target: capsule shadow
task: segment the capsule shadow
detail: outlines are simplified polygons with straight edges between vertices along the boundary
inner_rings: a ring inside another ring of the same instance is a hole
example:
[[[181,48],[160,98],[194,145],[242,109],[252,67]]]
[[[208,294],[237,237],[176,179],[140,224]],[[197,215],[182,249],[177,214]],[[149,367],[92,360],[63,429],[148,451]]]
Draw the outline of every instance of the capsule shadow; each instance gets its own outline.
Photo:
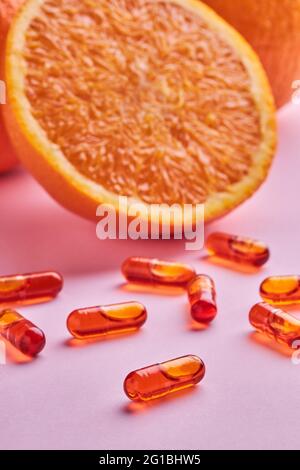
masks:
[[[140,414],[148,411],[154,408],[165,405],[174,401],[186,398],[192,394],[199,392],[199,387],[191,387],[186,389],[175,392],[167,396],[147,401],[132,401],[122,406],[121,411],[126,414]]]
[[[67,339],[63,342],[64,346],[70,347],[73,348],[79,348],[93,345],[94,344],[98,344],[104,342],[118,339],[119,340],[125,339],[132,336],[136,335],[140,333],[139,329],[135,330],[133,330],[125,332],[113,334],[104,335],[98,338],[80,339],[76,339],[78,338],[71,337]]]
[[[46,303],[51,302],[51,303],[56,301],[59,295],[59,294],[53,298],[54,297],[49,297],[35,298],[25,299],[8,302],[0,302],[0,310],[8,309],[13,308],[21,308],[31,306],[35,306],[37,305]]]
[[[256,274],[263,271],[264,267],[263,266],[259,267],[257,267],[232,261],[233,260],[228,260],[212,255],[204,255],[201,259],[202,261],[206,261],[219,267],[226,269],[235,271],[245,275]]]
[[[196,332],[203,331],[207,330],[210,326],[210,323],[203,323],[197,322],[193,320],[189,320],[188,326],[188,330],[192,332]]]
[[[288,357],[290,358],[295,350],[293,350],[286,345],[284,344],[279,343],[256,331],[252,331],[254,332],[248,333],[248,339],[252,342],[264,348],[266,348],[274,352],[283,356]]]
[[[123,290],[128,292],[143,293],[158,295],[173,296],[177,296],[184,295],[186,291],[185,291],[184,287],[174,286],[169,286],[160,284],[150,283],[149,284],[143,283],[134,283],[131,282],[127,283],[119,284],[119,288]]]

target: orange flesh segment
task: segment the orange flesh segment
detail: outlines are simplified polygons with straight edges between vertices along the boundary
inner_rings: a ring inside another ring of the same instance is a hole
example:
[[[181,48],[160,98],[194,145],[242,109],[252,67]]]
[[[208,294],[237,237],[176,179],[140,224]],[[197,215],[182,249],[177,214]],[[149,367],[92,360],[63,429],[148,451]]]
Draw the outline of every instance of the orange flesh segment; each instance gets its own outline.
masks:
[[[60,148],[65,156],[80,173],[114,193],[135,197],[147,203],[198,203],[242,180],[250,170],[262,138],[259,113],[251,93],[250,79],[245,67],[235,50],[199,16],[180,5],[168,1],[122,0],[99,0],[92,5],[90,0],[45,0],[26,33],[25,58],[27,63],[26,92],[34,116],[50,140]]]

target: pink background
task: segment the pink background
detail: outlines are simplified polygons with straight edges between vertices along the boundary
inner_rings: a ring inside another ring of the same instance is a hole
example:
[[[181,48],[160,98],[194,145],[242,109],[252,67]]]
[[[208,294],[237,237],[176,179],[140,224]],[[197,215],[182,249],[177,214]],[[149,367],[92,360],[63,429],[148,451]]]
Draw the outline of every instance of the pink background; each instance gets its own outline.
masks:
[[[261,238],[270,245],[272,253],[269,263],[257,273],[247,274],[212,264],[195,252],[186,252],[181,241],[99,241],[95,234],[95,225],[67,212],[55,203],[30,176],[19,170],[0,179],[1,232],[0,237],[1,270],[3,274],[49,269],[59,270],[65,277],[65,288],[55,301],[40,305],[24,307],[20,311],[44,330],[47,337],[47,345],[39,357],[31,362],[19,363],[11,350],[6,365],[0,365],[0,414],[1,418],[0,445],[1,449],[206,449],[246,449],[299,448],[300,366],[293,365],[287,351],[253,333],[248,321],[248,310],[258,299],[258,285],[266,275],[299,272],[300,259],[299,240],[300,136],[299,127],[300,107],[292,105],[279,112],[280,144],[278,153],[268,181],[252,199],[228,216],[208,227],[207,232],[217,229]],[[192,330],[186,296],[126,290],[120,271],[121,260],[130,255],[147,255],[191,262],[199,272],[209,273],[216,281],[218,295],[219,315],[210,327],[202,331]],[[189,353],[200,355],[206,363],[207,373],[200,385],[192,390],[146,406],[130,405],[122,389],[123,378],[133,369]],[[74,345],[65,326],[66,316],[75,308],[131,300],[140,300],[148,307],[149,317],[143,329],[135,334],[78,346]]]

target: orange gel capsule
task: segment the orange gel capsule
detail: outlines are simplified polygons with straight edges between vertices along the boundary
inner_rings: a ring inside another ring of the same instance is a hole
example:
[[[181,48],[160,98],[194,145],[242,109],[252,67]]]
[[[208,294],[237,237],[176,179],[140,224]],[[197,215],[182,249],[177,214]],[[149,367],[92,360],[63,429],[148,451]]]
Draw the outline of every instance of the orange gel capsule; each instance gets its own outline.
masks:
[[[30,356],[35,356],[45,347],[45,336],[43,332],[31,322],[14,310],[8,309],[4,310],[0,311],[0,335],[8,341],[15,347],[24,354]]]
[[[249,321],[257,330],[276,340],[277,342],[284,343],[292,347],[294,341],[300,339],[300,320],[297,319],[283,310],[276,308],[266,303],[262,302],[253,306],[249,314]]]
[[[124,333],[138,329],[144,324],[147,318],[147,312],[145,307],[139,302],[127,302],[116,304],[80,309],[73,311],[69,316],[67,320],[67,327],[70,333],[77,339],[88,339],[110,334]]]
[[[215,317],[217,313],[215,284],[213,280],[209,276],[205,275],[198,275],[188,284],[187,288],[188,296],[191,307],[191,314],[194,320],[201,323],[207,323],[212,321]]]
[[[3,304],[16,303],[25,304],[36,303],[50,300],[56,296],[61,291],[63,284],[63,280],[60,274],[56,272],[41,272],[39,273],[34,273],[18,275],[2,276],[0,278],[0,303]]]
[[[206,241],[206,247],[209,253],[212,255],[239,263],[245,264],[257,267],[261,266],[266,263],[270,255],[268,247],[263,242],[248,238],[224,233],[220,232],[216,232],[209,235]]]
[[[127,396],[132,400],[139,400],[146,401],[163,397],[169,394],[192,386],[201,381],[205,374],[205,366],[203,362],[199,357],[192,355],[188,355],[158,364],[152,365],[129,373],[125,379],[124,384],[124,390]]]
[[[263,299],[272,304],[285,305],[296,303],[300,303],[300,276],[296,275],[288,275],[284,276],[274,276],[266,278],[260,285],[260,294]]]
[[[176,286],[185,286],[195,275],[195,271],[188,265],[175,262],[168,262],[156,259],[136,257],[131,257],[124,261],[122,267],[122,271],[127,280],[133,282],[144,282],[157,283]]]

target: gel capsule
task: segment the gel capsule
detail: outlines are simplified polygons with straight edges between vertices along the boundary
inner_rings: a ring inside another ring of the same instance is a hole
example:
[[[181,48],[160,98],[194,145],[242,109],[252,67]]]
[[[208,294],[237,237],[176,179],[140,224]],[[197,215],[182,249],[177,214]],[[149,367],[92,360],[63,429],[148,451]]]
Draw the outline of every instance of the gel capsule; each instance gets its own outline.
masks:
[[[216,298],[215,286],[213,280],[209,276],[205,275],[198,275],[188,284],[187,288],[188,296],[191,307],[191,314],[194,320],[198,322],[205,323],[212,321],[215,317],[217,313]]]
[[[278,342],[288,344],[291,348],[294,341],[300,338],[300,321],[291,315],[280,309],[275,308],[267,303],[262,302],[253,306],[249,314],[249,322],[259,331],[265,334]]]
[[[146,401],[162,397],[174,392],[190,387],[201,381],[205,374],[205,366],[203,362],[199,357],[192,355],[188,355],[165,362],[149,366],[129,373],[125,379],[124,384],[124,390],[127,396],[132,400],[139,400]]]
[[[0,311],[0,335],[3,337],[24,354],[30,356],[35,356],[45,347],[45,336],[43,332],[31,322],[14,310],[8,309]]]
[[[67,320],[67,327],[70,333],[77,339],[85,339],[97,337],[109,334],[123,333],[135,330],[141,327],[146,320],[147,316],[146,308],[141,304],[137,302],[125,302],[127,303],[122,303],[75,310],[69,316]]]
[[[195,275],[195,271],[188,265],[179,263],[162,261],[157,259],[135,257],[131,257],[124,261],[122,267],[122,271],[127,280],[133,282],[144,282],[157,283],[178,286],[185,286]]]
[[[60,291],[63,285],[63,280],[60,274],[53,272],[42,272],[38,273],[34,273],[18,275],[2,276],[0,278],[0,304],[18,303],[22,303],[24,304],[41,302],[49,300],[55,297]]]
[[[206,241],[206,247],[209,253],[218,257],[244,264],[251,265],[257,267],[261,266],[266,263],[269,257],[269,249],[263,242],[248,238],[224,233],[220,232],[216,232],[209,235]]]
[[[300,277],[297,275],[289,275],[285,276],[274,276],[266,278],[260,285],[260,294],[263,299],[272,304],[285,305],[296,303],[300,303]]]

